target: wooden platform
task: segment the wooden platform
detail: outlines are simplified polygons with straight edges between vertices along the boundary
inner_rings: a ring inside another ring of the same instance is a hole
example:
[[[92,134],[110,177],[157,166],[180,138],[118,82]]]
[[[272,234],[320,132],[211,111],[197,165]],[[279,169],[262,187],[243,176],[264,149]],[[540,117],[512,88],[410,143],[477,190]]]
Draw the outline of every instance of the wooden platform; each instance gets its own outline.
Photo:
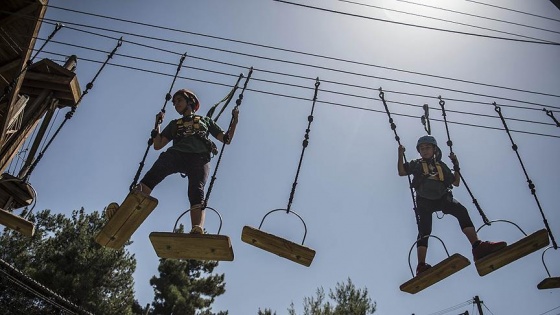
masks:
[[[486,275],[516,260],[521,258],[546,246],[549,245],[549,239],[547,229],[542,229],[510,245],[475,262],[476,268],[480,276]]]
[[[25,235],[30,237],[34,235],[35,229],[34,224],[10,212],[0,208],[0,224],[1,224],[9,228],[17,231]]]
[[[95,241],[103,246],[118,249],[122,247],[158,204],[157,199],[136,191],[131,191],[123,202],[116,213],[107,223],[95,238]]]
[[[537,288],[541,290],[546,289],[551,289],[560,288],[560,277],[549,277],[540,282],[537,286]]]
[[[244,226],[241,237],[242,241],[277,255],[308,267],[312,262],[316,253],[313,249],[300,245],[249,226]]]
[[[3,173],[0,178],[0,207],[4,207],[6,210],[8,205],[10,209],[16,209],[33,204],[34,195],[33,191],[29,184],[16,177],[13,176],[7,173]]]
[[[212,234],[195,234],[164,232],[152,232],[149,236],[155,251],[159,258],[180,259],[211,260],[216,261],[234,261],[234,254],[230,239],[228,236]]]
[[[430,286],[444,279],[470,265],[470,261],[462,255],[456,253],[450,256],[436,265],[406,282],[399,287],[401,291],[413,294],[417,293]]]

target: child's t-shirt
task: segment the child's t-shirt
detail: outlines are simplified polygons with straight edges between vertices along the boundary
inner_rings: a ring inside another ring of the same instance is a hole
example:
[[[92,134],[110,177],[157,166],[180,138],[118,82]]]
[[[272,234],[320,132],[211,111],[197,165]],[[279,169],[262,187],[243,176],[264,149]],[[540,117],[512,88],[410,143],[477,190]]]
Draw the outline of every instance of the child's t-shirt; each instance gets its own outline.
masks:
[[[407,170],[407,174],[411,174],[415,177],[412,182],[416,192],[416,195],[427,199],[436,200],[441,198],[450,191],[451,187],[450,186],[454,179],[454,175],[449,168],[444,162],[438,162],[443,176],[441,177],[434,161],[426,161],[428,173],[424,175],[424,171],[422,163],[422,159],[417,159],[405,164],[405,169]]]

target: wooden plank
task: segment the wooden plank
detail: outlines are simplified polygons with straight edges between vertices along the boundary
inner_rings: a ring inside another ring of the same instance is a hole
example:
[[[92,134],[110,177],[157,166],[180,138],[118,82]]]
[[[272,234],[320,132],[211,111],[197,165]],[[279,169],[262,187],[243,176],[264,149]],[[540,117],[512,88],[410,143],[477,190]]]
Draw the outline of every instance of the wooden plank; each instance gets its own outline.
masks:
[[[210,234],[193,234],[166,232],[152,232],[149,236],[155,251],[159,258],[182,259],[209,260],[220,261],[234,261],[234,254],[229,236]]]
[[[244,242],[259,248],[308,267],[310,266],[314,258],[316,252],[312,249],[304,246],[284,239],[262,231],[258,229],[248,226],[244,226],[241,237]]]
[[[401,291],[413,294],[417,293],[430,286],[444,279],[470,265],[470,261],[462,255],[455,253],[444,260],[418,275],[400,286]]]
[[[33,191],[29,184],[16,177],[7,173],[2,173],[0,180],[0,201],[2,204],[2,206],[7,206],[4,204],[10,201],[14,203],[9,209],[15,209],[26,206],[30,205],[33,201]]]
[[[127,196],[120,207],[103,228],[95,237],[95,241],[103,246],[118,249],[122,247],[158,204],[158,200],[150,196],[137,191],[131,191]]]
[[[3,209],[0,209],[0,224],[1,224],[9,228],[17,231],[25,235],[30,237],[34,235],[35,230],[34,228],[34,224],[26,220]]]
[[[541,290],[545,289],[549,289],[560,288],[560,277],[549,277],[540,282],[537,286],[537,288]]]
[[[500,250],[478,260],[475,263],[478,272],[480,276],[486,275],[508,264],[540,249],[550,244],[549,243],[548,233],[546,229],[542,229]]]

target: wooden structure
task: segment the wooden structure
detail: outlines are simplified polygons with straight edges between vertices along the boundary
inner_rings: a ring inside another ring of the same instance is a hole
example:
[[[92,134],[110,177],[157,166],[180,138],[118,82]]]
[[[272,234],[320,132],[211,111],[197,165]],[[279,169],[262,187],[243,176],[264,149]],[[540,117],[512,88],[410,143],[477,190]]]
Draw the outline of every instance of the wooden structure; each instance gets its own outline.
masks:
[[[158,204],[158,200],[150,196],[138,191],[131,191],[113,216],[109,220],[95,238],[96,242],[103,246],[115,249],[120,249],[130,238],[137,229],[155,208]]]
[[[542,261],[548,277],[541,281],[537,286],[537,288],[541,290],[546,289],[551,289],[560,288],[560,277],[552,277],[546,265],[544,258],[545,253],[550,249],[555,247],[551,246],[546,249],[543,252],[541,256]]]
[[[234,255],[232,245],[229,237],[224,235],[210,234],[191,234],[175,232],[151,232],[149,237],[156,252],[159,258],[180,259],[211,260],[218,261],[234,261]]]
[[[542,229],[500,250],[478,260],[475,263],[476,268],[480,276],[484,276],[512,262],[549,245],[549,239],[547,229]]]
[[[249,226],[243,226],[242,239],[244,242],[262,249],[305,266],[310,267],[316,253],[315,250],[279,237]]]
[[[417,293],[430,286],[444,279],[470,265],[470,261],[462,255],[455,253],[444,260],[406,282],[399,287],[401,291],[413,294]]]

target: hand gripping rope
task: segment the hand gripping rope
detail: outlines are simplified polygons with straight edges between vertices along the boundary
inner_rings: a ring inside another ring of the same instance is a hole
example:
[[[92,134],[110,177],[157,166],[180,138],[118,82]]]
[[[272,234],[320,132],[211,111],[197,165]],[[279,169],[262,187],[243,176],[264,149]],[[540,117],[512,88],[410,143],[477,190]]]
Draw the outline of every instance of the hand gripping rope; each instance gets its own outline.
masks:
[[[131,192],[137,184],[140,175],[144,166],[149,150],[153,143],[153,139],[157,136],[158,132],[158,128],[163,121],[160,116],[155,123],[154,127],[151,132],[150,138],[149,138],[145,152],[141,161],[139,164],[139,167],[132,182],[130,186]],[[173,79],[168,92],[166,95],[164,103],[162,108],[159,112],[165,113],[165,108],[169,100],[171,100],[171,93],[186,56],[185,52],[181,57],[178,65]]]
[[[56,23],[55,28],[31,59],[27,60],[25,66],[12,80],[4,89],[3,93],[0,97],[0,104],[4,99],[5,97],[9,96],[13,88],[21,76],[21,75],[25,73],[32,64],[34,59],[36,58],[38,54],[42,51],[45,46],[53,37],[64,25],[60,23]]]
[[[216,122],[225,109],[229,104],[238,88],[238,86],[241,80],[244,76],[242,72],[240,74],[237,81],[235,85],[229,93],[220,101],[211,107],[208,111],[206,115],[208,117],[212,119]],[[217,107],[224,101],[225,101],[224,105],[223,105],[218,114],[215,118],[212,117]]]
[[[61,124],[56,130],[41,152],[38,154],[37,158],[30,167],[23,180],[26,181],[29,177],[39,162],[42,158],[45,152],[51,144],[68,120],[72,118],[78,106],[82,100],[84,96],[88,94],[90,89],[92,89],[95,81],[110,59],[113,57],[117,50],[122,44],[122,36],[118,41],[115,47],[108,55],[105,61],[97,72],[93,78],[86,86],[86,90],[83,91],[78,100],[71,108],[66,114],[64,119]]]
[[[529,189],[530,189],[531,193],[534,197],[540,212],[543,219],[544,224],[547,230],[554,248],[554,250],[558,248],[542,208],[536,194],[536,190],[535,186],[532,181],[529,177],[523,162],[518,151],[518,147],[515,143],[512,137],[504,117],[501,112],[501,108],[494,101],[493,103],[494,107],[500,118],[505,129],[512,144],[512,149],[514,150],[522,168],[527,180]]]
[[[394,133],[395,137],[395,139],[399,145],[400,146],[401,145],[400,138],[397,133],[396,128],[397,128],[391,116],[388,106],[384,97],[384,91],[383,93],[381,86],[379,89],[379,96],[383,103],[384,107],[389,119],[390,126]],[[407,175],[410,190],[413,203],[413,208],[416,212],[417,207],[411,180],[410,175]],[[403,151],[403,158],[406,165],[407,161],[406,157]]]
[[[479,204],[477,200],[474,196],[467,183],[463,177],[462,173],[460,172],[460,168],[458,164],[453,160],[453,167],[454,171],[459,173],[460,178],[472,199],[472,201],[476,207],[485,225],[491,225],[491,222],[486,216]],[[446,143],[449,147],[451,153],[453,153],[453,143],[450,137],[450,134],[448,126],[447,117],[445,109],[445,102],[440,95],[438,96],[439,102],[440,107],[441,105],[442,116],[444,120],[445,127],[448,141]]]
[[[216,174],[218,170],[226,144],[225,141],[222,144],[216,165],[209,184],[205,199],[203,205],[203,210],[207,206],[210,195],[212,191],[213,185],[216,179]],[[238,108],[241,104],[243,99],[243,95],[247,87],[247,85],[252,75],[253,68],[251,67],[247,76],[245,80],[243,88],[237,99],[235,108]],[[218,115],[219,116],[223,111],[233,96],[237,88],[237,84],[238,84],[243,75],[241,74],[238,81],[237,81],[236,85],[232,91],[231,96],[228,101],[222,108],[222,109]],[[232,117],[229,124],[228,129],[229,130],[233,122],[233,117]]]
[[[556,126],[556,127],[560,127],[560,123],[555,117],[552,111],[550,110],[545,109],[547,108],[543,108],[543,111],[545,111],[547,116],[548,116],[555,122]]]

